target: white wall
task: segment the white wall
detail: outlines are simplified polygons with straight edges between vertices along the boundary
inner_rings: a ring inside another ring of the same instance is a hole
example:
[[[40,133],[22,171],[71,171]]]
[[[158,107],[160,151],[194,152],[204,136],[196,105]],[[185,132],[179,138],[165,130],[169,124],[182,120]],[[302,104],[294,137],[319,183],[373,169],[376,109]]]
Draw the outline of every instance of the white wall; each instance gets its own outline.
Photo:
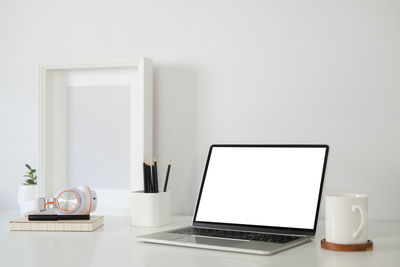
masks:
[[[209,145],[213,143],[328,143],[331,148],[326,180],[325,192],[362,192],[370,195],[370,216],[374,219],[400,219],[400,156],[400,104],[400,2],[395,0],[350,0],[204,1],[170,0],[163,1],[103,0],[84,1],[80,0],[61,1],[43,0],[32,1],[2,0],[0,4],[0,171],[0,209],[15,208],[17,187],[26,161],[37,167],[38,160],[38,64],[43,62],[74,59],[108,58],[143,55],[152,58],[155,64],[154,125],[154,136],[155,153],[164,167],[169,158],[173,163],[169,188],[174,191],[173,208],[174,213],[192,213]]]

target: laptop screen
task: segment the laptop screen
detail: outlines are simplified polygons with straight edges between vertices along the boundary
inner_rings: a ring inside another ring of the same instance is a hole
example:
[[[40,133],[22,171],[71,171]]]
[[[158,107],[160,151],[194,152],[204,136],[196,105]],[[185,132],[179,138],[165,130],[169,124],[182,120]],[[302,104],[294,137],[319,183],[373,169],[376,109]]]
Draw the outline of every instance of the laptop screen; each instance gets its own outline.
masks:
[[[210,148],[209,157],[205,171],[194,220],[196,222],[202,222],[275,227],[309,229],[313,229],[317,215],[328,147],[324,145],[318,146],[240,146],[215,145]]]

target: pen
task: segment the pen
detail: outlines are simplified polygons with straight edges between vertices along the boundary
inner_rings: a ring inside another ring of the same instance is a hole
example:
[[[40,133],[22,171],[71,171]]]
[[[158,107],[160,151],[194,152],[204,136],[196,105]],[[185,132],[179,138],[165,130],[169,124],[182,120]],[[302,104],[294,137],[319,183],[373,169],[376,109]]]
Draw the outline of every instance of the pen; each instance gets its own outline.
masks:
[[[28,215],[28,220],[33,221],[48,221],[67,220],[88,220],[90,219],[90,215],[67,215],[47,214],[30,214],[32,215]]]

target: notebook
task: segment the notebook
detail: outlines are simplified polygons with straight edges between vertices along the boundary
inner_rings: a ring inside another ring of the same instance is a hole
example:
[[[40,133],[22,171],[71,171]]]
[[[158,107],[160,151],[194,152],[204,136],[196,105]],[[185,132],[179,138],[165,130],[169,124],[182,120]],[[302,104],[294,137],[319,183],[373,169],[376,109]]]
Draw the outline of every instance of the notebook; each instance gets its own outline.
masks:
[[[9,222],[9,231],[48,231],[71,232],[90,232],[94,231],[100,227],[104,224],[104,216],[91,216],[90,220],[77,220],[43,221],[29,221],[27,217],[23,217],[13,220]]]

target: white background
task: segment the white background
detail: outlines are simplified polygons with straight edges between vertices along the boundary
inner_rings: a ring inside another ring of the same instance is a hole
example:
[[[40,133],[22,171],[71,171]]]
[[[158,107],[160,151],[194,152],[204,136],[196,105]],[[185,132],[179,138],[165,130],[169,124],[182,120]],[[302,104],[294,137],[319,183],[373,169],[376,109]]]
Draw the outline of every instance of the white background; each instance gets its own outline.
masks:
[[[315,218],[321,179],[325,155],[325,148],[303,148],[251,147],[214,147],[211,156],[199,206],[196,221],[228,223],[313,229]]]
[[[159,158],[163,175],[169,158],[173,164],[169,186],[172,191],[172,209],[174,213],[192,213],[195,203],[209,145],[215,143],[329,143],[331,150],[327,172],[325,193],[357,192],[369,194],[369,214],[372,219],[400,220],[400,156],[400,89],[400,0],[303,0],[236,0],[204,1],[172,0],[158,1],[114,0],[27,1],[21,0],[1,0],[0,8],[0,209],[16,208],[17,188],[24,170],[24,163],[38,164],[38,65],[43,62],[76,59],[107,58],[131,56],[147,56],[154,60],[154,155]]]

